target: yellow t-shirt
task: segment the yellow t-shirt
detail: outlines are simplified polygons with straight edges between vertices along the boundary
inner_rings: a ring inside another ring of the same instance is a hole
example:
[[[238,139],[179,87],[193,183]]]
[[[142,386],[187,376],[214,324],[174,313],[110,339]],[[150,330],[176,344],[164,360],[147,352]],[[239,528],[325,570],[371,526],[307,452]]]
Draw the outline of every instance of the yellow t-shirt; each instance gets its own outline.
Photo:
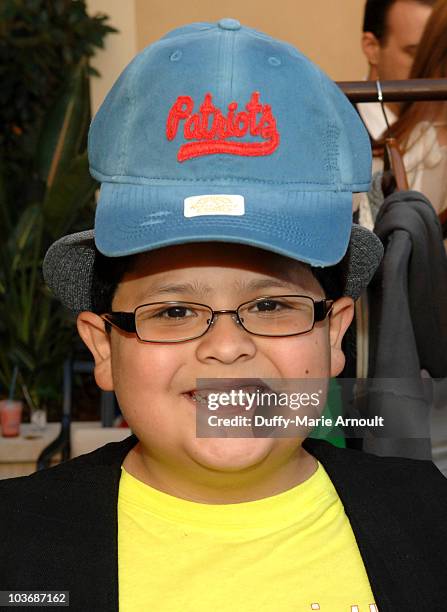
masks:
[[[282,493],[255,501],[231,504],[211,505],[188,501],[162,492],[138,480],[122,468],[119,490],[118,512],[119,612],[268,612],[296,612],[316,610],[327,612],[375,611],[373,595],[351,527],[340,500],[323,466],[319,463],[316,472],[306,481]]]

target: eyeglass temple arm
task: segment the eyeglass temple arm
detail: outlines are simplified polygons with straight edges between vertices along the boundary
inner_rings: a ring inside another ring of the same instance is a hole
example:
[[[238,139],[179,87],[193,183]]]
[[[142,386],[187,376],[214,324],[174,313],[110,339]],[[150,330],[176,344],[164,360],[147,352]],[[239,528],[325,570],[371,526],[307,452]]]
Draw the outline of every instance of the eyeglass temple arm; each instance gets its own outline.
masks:
[[[126,332],[131,333],[136,333],[135,318],[134,313],[118,312],[113,313],[108,313],[101,315],[101,318],[112,325]]]
[[[322,301],[315,302],[314,305],[315,321],[320,321],[324,320],[331,310],[335,300],[320,300]]]

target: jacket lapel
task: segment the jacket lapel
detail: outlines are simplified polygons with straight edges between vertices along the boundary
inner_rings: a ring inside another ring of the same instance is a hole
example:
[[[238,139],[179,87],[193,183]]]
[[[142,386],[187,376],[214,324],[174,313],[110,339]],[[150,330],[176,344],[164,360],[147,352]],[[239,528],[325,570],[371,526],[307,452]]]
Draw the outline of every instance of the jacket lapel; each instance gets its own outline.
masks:
[[[84,456],[90,465],[81,470],[74,468],[72,472],[74,483],[79,495],[85,500],[84,509],[80,519],[85,519],[85,525],[93,526],[89,533],[76,544],[76,555],[80,563],[76,579],[77,589],[84,589],[88,591],[88,609],[111,612],[118,612],[119,605],[118,582],[118,497],[121,466],[127,454],[138,441],[135,435],[131,435],[122,442],[109,444],[94,453]],[[88,560],[94,558],[94,564],[83,564],[82,559]],[[90,586],[94,583],[94,589]]]

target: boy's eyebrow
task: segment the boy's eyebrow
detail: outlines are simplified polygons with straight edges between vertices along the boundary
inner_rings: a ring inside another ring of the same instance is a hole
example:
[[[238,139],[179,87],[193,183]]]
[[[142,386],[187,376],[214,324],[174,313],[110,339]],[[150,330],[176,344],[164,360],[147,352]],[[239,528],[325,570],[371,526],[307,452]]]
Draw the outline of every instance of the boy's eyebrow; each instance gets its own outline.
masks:
[[[196,281],[194,282],[175,283],[160,285],[155,285],[148,290],[145,294],[154,294],[185,293],[197,293],[205,295],[212,292],[212,288]]]
[[[241,289],[256,290],[261,290],[271,288],[289,289],[296,290],[296,286],[292,283],[285,280],[271,279],[266,278],[264,279],[253,279],[248,282],[237,283]]]

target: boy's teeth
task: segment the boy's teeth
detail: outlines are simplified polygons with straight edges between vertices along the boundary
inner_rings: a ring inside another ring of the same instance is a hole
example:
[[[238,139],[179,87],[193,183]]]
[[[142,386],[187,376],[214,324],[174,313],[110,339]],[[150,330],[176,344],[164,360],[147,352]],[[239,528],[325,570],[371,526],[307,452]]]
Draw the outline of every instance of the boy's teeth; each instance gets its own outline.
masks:
[[[189,393],[193,401],[201,403],[205,401],[206,401],[206,397],[203,396],[198,393],[198,392],[193,391]]]
[[[190,394],[194,402],[195,401],[200,403],[204,403],[207,402],[209,393],[212,393],[210,392],[206,393],[197,391],[194,391],[190,392]]]
[[[219,390],[195,391],[188,392],[194,402],[195,401],[201,403],[206,403],[210,394],[216,394],[228,393],[232,390],[224,389]],[[256,393],[257,391],[261,392],[264,390],[257,387],[245,387],[243,388],[238,388],[233,390],[237,392],[241,391],[245,393]]]

